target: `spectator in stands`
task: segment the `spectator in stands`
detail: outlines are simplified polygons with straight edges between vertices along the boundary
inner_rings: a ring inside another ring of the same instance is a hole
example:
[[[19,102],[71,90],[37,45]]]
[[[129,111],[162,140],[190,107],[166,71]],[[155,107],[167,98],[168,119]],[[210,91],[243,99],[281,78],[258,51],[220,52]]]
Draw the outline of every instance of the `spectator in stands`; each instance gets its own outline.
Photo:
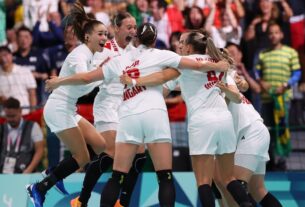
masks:
[[[167,17],[168,15],[168,20],[170,23],[171,31],[174,32],[184,32],[185,28],[184,27],[184,18],[182,13],[183,9],[180,5],[181,0],[174,0],[176,1],[171,1],[171,2],[167,4],[166,11]]]
[[[0,173],[30,173],[35,172],[38,166],[42,159],[44,151],[44,147],[43,134],[41,129],[36,122],[28,121],[24,120],[22,117],[20,102],[16,99],[10,97],[5,101],[4,105],[4,109],[6,121],[5,123],[0,125],[0,147],[1,151],[0,156]]]
[[[44,48],[51,47],[60,44],[64,43],[63,30],[61,27],[61,17],[59,12],[51,12],[53,13],[48,13],[47,16],[48,30],[46,31],[41,31],[40,28],[41,22],[40,20],[41,16],[39,14],[39,18],[35,25],[33,29],[32,36],[33,34],[33,46],[37,48]]]
[[[203,28],[205,21],[205,17],[201,8],[197,6],[190,7],[192,8],[187,9],[185,19],[185,25],[186,29],[190,30],[195,29],[199,29]]]
[[[103,23],[106,27],[110,26],[111,23],[109,15],[107,9],[105,8],[105,4],[104,0],[88,0],[87,2],[87,6],[89,7],[86,12],[89,13],[89,12],[93,14],[95,18]]]
[[[35,78],[37,83],[37,89],[36,89],[38,104],[43,104],[46,98],[46,94],[44,90],[44,82],[48,77],[48,70],[47,63],[43,56],[41,51],[32,48],[32,35],[31,30],[26,27],[22,26],[24,27],[20,27],[17,31],[17,38],[18,50],[14,55],[14,62],[19,65],[26,67],[29,71],[31,71]]]
[[[226,43],[228,42],[232,42],[236,44],[240,44],[240,42],[242,35],[242,29],[233,12],[231,7],[231,3],[230,1],[226,1],[225,6],[226,7],[221,10],[221,17],[222,23],[221,27],[218,28],[213,24],[216,10],[216,6],[215,2],[210,4],[211,9],[208,17],[205,23],[205,28],[208,33],[210,33],[212,38],[215,43],[216,46],[221,48],[225,47]]]
[[[148,21],[156,26],[158,31],[157,41],[162,41],[166,46],[166,48],[169,48],[169,39],[172,32],[180,31],[181,32],[184,30],[182,22],[183,17],[181,12],[179,11],[175,5],[170,5],[168,8],[166,2],[163,0],[152,0],[150,3],[150,7],[152,14]]]
[[[226,4],[230,4],[230,6],[232,10],[238,21],[245,16],[245,12],[240,0],[207,0],[205,8],[203,10],[205,17],[206,17],[210,14],[211,10],[211,5],[215,3],[216,3],[216,9],[214,18],[214,22],[213,24],[216,28],[220,28],[222,25],[221,15],[223,10],[226,8]]]
[[[48,31],[47,15],[48,13],[57,12],[58,10],[58,4],[59,0],[34,0],[36,1],[30,0],[22,0],[23,10],[23,24],[28,28],[32,30],[38,20],[41,21],[40,28],[41,31]]]
[[[148,0],[130,0],[130,1],[127,7],[127,10],[136,20],[137,25],[142,25],[140,24],[144,23],[148,21],[149,14],[148,12],[149,4]]]
[[[288,120],[290,104],[290,101],[292,97],[292,92],[291,87],[298,83],[301,76],[300,66],[297,52],[292,48],[282,44],[281,42],[284,36],[279,24],[273,23],[269,25],[267,30],[271,47],[259,53],[259,61],[257,65],[258,75],[258,80],[261,86],[262,90],[261,96],[262,102],[261,114],[265,124],[273,129],[271,132],[271,139],[269,151],[270,157],[269,169],[274,170],[279,166],[281,170],[285,169],[285,163],[284,156],[288,156],[290,151],[289,144],[290,134],[289,136]],[[281,156],[277,166],[275,166],[275,146],[277,154]]]
[[[6,32],[7,40],[7,44],[8,48],[13,52],[11,53],[15,53],[18,49],[17,39],[16,34],[16,30],[13,28],[9,28],[11,29],[7,29]]]
[[[252,68],[256,65],[257,61],[258,54],[261,50],[270,46],[270,42],[268,38],[267,30],[269,23],[276,22],[282,26],[287,25],[288,20],[292,15],[292,11],[288,3],[284,0],[280,1],[281,7],[283,8],[283,12],[280,12],[279,6],[274,1],[270,0],[260,0],[259,3],[258,15],[253,19],[251,23],[248,27],[246,31],[244,36],[246,43],[246,48],[244,48],[245,54],[245,62],[248,68]],[[290,32],[286,32],[285,35],[287,38]]]
[[[55,76],[59,75],[60,70],[63,63],[66,57],[79,43],[78,39],[77,38],[74,34],[72,30],[72,26],[70,25],[71,26],[66,26],[64,33],[64,44],[61,44],[47,49],[48,58],[51,71],[51,73],[50,71],[51,76]]]
[[[125,0],[104,0],[105,2],[105,6],[107,10],[108,11],[110,12],[110,16],[112,16],[118,13],[118,12],[122,12],[126,11],[127,5],[127,1]]]
[[[29,113],[29,107],[33,108],[37,105],[36,94],[36,83],[34,78],[31,72],[21,66],[17,65],[13,63],[13,56],[9,48],[5,46],[1,46],[0,49],[0,104],[1,106],[5,100],[9,97],[13,97],[19,100],[22,107],[28,107],[21,112],[25,114]]]
[[[194,6],[198,6],[199,8],[203,9],[206,3],[206,1],[191,0],[185,0],[185,6],[190,8]]]
[[[172,33],[169,22],[168,17],[166,14],[166,7],[167,7],[166,3],[162,0],[152,0],[150,3],[150,7],[152,14],[153,15],[149,18],[149,22],[153,24],[157,27],[158,32],[157,37],[158,40],[163,42],[168,48],[169,46],[169,38],[171,33]]]

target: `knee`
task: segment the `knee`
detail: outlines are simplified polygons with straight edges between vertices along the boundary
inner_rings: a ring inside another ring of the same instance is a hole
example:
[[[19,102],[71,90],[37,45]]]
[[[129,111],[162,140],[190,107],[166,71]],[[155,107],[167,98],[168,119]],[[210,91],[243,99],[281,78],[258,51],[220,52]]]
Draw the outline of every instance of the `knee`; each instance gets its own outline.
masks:
[[[233,176],[229,176],[227,177],[223,177],[222,180],[223,185],[227,186],[228,184],[235,180],[236,180]]]
[[[88,152],[80,155],[77,154],[73,156],[75,160],[76,160],[78,164],[81,168],[83,167],[90,162],[90,157]]]
[[[201,177],[196,179],[197,185],[198,186],[205,185],[206,184],[211,185],[212,183],[212,178],[206,177]]]
[[[105,153],[107,153],[110,157],[114,158],[115,152],[115,147],[114,146],[112,147],[108,147],[108,145],[105,151]]]

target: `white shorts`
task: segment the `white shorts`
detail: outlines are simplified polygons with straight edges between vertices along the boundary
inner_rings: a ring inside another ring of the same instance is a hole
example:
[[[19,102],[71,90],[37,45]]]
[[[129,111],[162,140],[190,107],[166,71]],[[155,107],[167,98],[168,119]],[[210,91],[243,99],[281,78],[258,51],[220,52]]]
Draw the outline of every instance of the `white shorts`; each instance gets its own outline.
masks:
[[[171,136],[168,116],[167,111],[154,109],[138,114],[132,115],[125,117],[121,118],[118,127],[116,139],[116,142],[130,143],[137,144],[147,143],[166,142],[171,142]]]
[[[267,128],[263,123],[262,121],[258,120],[254,122],[250,125],[250,126],[244,129],[240,132],[238,136],[238,140],[236,152],[235,154],[245,154],[254,155],[258,157],[262,160],[264,161],[268,161],[269,159],[268,150],[269,148],[270,136],[269,132]]]
[[[106,94],[108,93],[99,92],[96,96],[94,102],[93,109],[94,121],[95,119],[95,124],[101,121],[103,122],[118,123],[119,123],[118,111],[121,103],[122,103],[122,96],[112,95]]]
[[[73,128],[78,126],[78,122],[81,120],[82,116],[78,115],[76,112],[76,105],[63,100],[51,98],[49,98],[44,107],[44,113],[43,111],[45,121],[48,126],[52,132],[56,133],[62,131],[66,129]]]
[[[231,113],[227,110],[223,109],[200,109],[195,111],[193,115],[190,116],[188,127],[189,137],[189,141],[190,155],[199,155],[208,154],[213,155],[217,154],[232,153],[236,151],[236,145],[237,141],[233,126],[233,122]]]
[[[97,131],[101,133],[107,131],[116,131],[118,126],[118,123],[114,122],[110,122],[98,121],[99,122],[95,122],[95,127],[97,130]]]
[[[234,164],[241,167],[245,168],[252,171],[255,174],[260,175],[264,175],[266,171],[266,161],[264,161],[259,157],[254,155],[242,154],[235,154],[234,160]]]

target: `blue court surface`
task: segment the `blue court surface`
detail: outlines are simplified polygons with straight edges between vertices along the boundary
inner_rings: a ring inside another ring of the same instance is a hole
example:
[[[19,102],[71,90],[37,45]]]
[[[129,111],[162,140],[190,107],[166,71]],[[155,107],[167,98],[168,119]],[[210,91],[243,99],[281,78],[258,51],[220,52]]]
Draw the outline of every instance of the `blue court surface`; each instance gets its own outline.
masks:
[[[268,173],[266,177],[266,186],[281,202],[284,207],[305,207],[305,172],[292,172],[288,173]],[[39,174],[34,174],[30,175],[0,175],[0,181],[1,185],[0,190],[0,207],[28,207],[32,206],[27,196],[25,189],[26,184],[41,180],[42,176]],[[135,190],[133,194],[131,207],[141,206],[139,207],[154,207],[158,206],[158,186],[155,174],[146,172],[139,179]],[[196,184],[193,173],[175,173],[176,199],[176,207],[189,206],[200,206],[197,194]],[[70,194],[67,196],[63,196],[54,189],[49,190],[43,207],[69,207],[70,200],[78,195],[82,186],[84,175],[75,173],[67,178],[65,181],[66,187]],[[110,175],[111,174],[107,173],[101,177],[101,178],[96,186],[89,202],[89,207],[99,207],[100,192]]]

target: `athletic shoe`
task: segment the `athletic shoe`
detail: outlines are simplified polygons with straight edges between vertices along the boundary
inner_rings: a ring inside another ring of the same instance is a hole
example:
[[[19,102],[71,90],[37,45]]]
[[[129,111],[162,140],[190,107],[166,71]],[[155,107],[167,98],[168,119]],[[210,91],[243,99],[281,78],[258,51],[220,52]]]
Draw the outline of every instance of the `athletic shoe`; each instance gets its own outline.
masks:
[[[64,195],[69,195],[68,191],[65,188],[63,180],[60,180],[56,182],[55,186],[54,186],[56,190]],[[48,168],[41,173],[44,178],[48,176],[52,170],[52,168]]]
[[[43,203],[45,199],[45,195],[43,193],[39,192],[39,190],[37,188],[37,184],[29,184],[31,185],[27,185],[26,188],[28,195],[29,196],[31,200],[34,205],[34,207],[43,207]]]
[[[124,207],[120,204],[120,200],[118,199],[115,204],[114,207]]]
[[[73,207],[87,207],[87,205],[83,204],[79,201],[79,196],[75,198],[70,201],[70,206]]]

